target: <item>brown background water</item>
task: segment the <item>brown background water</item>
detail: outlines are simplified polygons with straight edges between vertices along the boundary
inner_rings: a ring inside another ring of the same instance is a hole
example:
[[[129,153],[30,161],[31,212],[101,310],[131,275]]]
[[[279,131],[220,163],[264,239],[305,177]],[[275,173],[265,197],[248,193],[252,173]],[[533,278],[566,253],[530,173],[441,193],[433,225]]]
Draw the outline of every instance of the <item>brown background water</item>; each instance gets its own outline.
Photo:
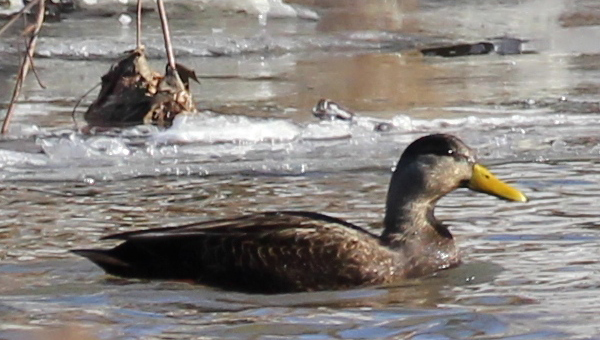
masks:
[[[169,7],[179,61],[196,69],[202,83],[192,88],[199,107],[227,114],[221,118],[193,119],[166,134],[153,128],[137,128],[93,136],[76,134],[70,116],[73,105],[123,51],[133,46],[134,29],[120,25],[116,17],[95,17],[90,11],[44,27],[36,66],[48,89],[40,90],[30,78],[9,134],[0,144],[0,339],[160,339],[251,338],[346,339],[369,338],[447,339],[600,339],[599,186],[600,5],[593,1],[326,1],[301,1],[320,13],[319,21],[271,17],[263,27],[256,16],[182,1]],[[392,287],[269,296],[235,293],[182,283],[127,280],[108,277],[90,263],[68,253],[68,249],[100,244],[97,239],[112,232],[170,225],[262,210],[299,209],[323,212],[378,230],[391,167],[410,140],[429,132],[454,132],[479,151],[480,157],[500,177],[522,189],[532,199],[529,204],[508,203],[460,189],[442,200],[435,214],[448,222],[464,254],[464,266]],[[445,58],[420,56],[414,49],[451,43],[474,42],[504,35],[526,39],[528,54]],[[355,125],[316,122],[309,110],[320,97],[328,97],[356,111],[363,118]],[[14,41],[6,36],[0,43],[0,101],[7,103],[16,65]],[[152,13],[145,19],[146,45],[157,69],[164,67],[156,18]],[[394,130],[384,133],[373,132],[369,120],[375,118],[392,122]],[[115,16],[123,9],[113,5]]]

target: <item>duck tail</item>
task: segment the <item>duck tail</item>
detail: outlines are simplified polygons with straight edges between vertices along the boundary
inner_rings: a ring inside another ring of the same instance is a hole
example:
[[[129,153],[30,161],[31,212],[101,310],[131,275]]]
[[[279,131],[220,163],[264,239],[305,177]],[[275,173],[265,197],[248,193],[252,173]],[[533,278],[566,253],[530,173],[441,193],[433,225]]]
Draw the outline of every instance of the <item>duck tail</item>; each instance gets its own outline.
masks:
[[[113,255],[110,250],[94,249],[72,249],[71,252],[77,255],[84,257],[88,259],[101,268],[107,273],[112,275],[130,277],[131,265],[121,260]]]

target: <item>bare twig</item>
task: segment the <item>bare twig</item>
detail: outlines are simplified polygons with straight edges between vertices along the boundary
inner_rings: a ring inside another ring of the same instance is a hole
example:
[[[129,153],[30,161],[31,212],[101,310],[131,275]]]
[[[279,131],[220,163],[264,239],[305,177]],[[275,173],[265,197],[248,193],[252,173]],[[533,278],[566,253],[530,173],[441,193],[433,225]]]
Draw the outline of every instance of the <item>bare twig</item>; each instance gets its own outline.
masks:
[[[80,98],[76,103],[73,109],[72,114],[72,119],[76,129],[77,130],[79,129],[75,116],[76,110],[86,96],[87,96],[94,90],[103,83],[100,82],[95,85],[83,95]]]
[[[46,89],[47,87],[43,84],[35,66],[33,56],[28,54],[27,55],[26,57],[30,60],[31,68],[31,70],[38,84],[42,89]]]
[[[138,50],[142,48],[141,38],[142,22],[142,17],[141,19],[142,11],[142,0],[138,0],[137,5],[136,27],[136,47]]]
[[[41,79],[38,74],[34,63],[34,59],[29,56],[31,55],[27,54],[26,53],[26,57],[30,59],[31,66],[31,70],[33,73],[39,86],[43,89],[46,89],[46,86],[42,83]],[[31,24],[33,25],[28,25],[24,30],[21,35],[25,37],[24,42],[25,46],[27,46],[28,42],[26,36],[31,34],[36,31],[35,30],[35,25]],[[21,54],[20,48],[19,50],[19,54]]]
[[[20,70],[10,103],[3,122],[1,133],[4,134],[8,131],[9,122],[13,112],[16,100],[19,96],[22,85],[31,65],[31,62],[40,30],[43,24],[45,11],[45,0],[37,0],[38,4],[39,3],[35,30],[32,33],[26,52],[26,56],[23,60],[21,65]],[[29,4],[37,2],[33,1]]]
[[[176,66],[174,54],[170,36],[170,32],[167,18],[163,0],[157,0],[157,2],[161,23],[166,51],[167,55],[168,63],[169,67],[176,73]]]
[[[9,20],[0,28],[0,35],[1,35],[15,22],[27,11],[37,4],[37,3],[41,1],[42,0],[33,0],[25,6],[19,11]]]

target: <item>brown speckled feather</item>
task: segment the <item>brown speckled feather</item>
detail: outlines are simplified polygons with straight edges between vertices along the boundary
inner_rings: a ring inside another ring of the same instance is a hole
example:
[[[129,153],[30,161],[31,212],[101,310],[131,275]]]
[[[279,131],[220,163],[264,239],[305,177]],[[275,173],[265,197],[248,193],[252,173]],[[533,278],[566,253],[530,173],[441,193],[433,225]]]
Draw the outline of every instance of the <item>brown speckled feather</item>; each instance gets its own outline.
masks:
[[[390,274],[393,259],[398,256],[385,247],[381,247],[378,237],[358,227],[338,219],[324,215],[306,212],[269,212],[234,218],[197,223],[179,227],[139,231],[113,235],[107,238],[127,241],[111,250],[101,251],[101,257],[115,257],[119,262],[95,261],[110,273],[128,277],[177,279],[193,279],[198,282],[237,290],[279,292],[337,289],[368,284],[383,283]],[[77,252],[94,260],[95,253]]]

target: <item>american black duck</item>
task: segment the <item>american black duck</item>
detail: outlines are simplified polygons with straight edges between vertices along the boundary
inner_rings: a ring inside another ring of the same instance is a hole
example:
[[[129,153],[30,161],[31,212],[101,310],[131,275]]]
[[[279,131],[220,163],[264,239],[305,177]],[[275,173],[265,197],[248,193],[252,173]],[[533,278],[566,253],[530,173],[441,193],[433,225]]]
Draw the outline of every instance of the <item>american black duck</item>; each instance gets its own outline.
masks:
[[[513,201],[527,202],[526,196],[493,176],[486,168],[476,162],[473,151],[455,136],[442,134],[424,136],[408,146],[402,155],[391,178],[387,198],[383,233],[378,235],[346,221],[314,212],[296,211],[267,212],[232,218],[201,222],[180,226],[129,232],[112,235],[103,238],[125,241],[111,249],[81,249],[74,252],[91,260],[110,274],[125,277],[192,280],[196,282],[222,288],[252,292],[273,293],[341,289],[394,282],[398,280],[426,275],[436,271],[458,265],[460,261],[459,253],[449,230],[434,217],[434,209],[437,201],[451,191],[463,187]]]

